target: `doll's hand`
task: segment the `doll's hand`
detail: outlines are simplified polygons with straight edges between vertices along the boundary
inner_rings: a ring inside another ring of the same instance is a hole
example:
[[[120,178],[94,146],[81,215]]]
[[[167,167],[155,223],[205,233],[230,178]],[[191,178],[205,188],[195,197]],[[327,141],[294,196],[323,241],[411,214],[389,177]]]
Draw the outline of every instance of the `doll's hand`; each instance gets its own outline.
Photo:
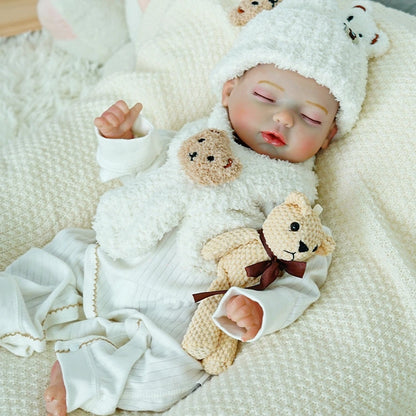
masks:
[[[261,327],[263,318],[263,309],[258,303],[243,295],[238,295],[231,298],[226,305],[226,313],[228,318],[234,322],[240,327],[246,329],[245,333],[242,337],[242,341],[247,341],[253,339],[256,335]]]
[[[132,139],[134,137],[132,127],[143,107],[141,103],[137,103],[130,109],[124,101],[120,100],[107,109],[102,115],[94,120],[94,123],[103,137],[110,138]]]

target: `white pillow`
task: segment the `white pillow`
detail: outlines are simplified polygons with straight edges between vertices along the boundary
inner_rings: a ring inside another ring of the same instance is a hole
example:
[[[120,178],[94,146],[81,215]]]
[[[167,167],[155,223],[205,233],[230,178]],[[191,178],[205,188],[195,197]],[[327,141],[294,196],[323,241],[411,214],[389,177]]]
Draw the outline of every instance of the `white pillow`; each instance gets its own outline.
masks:
[[[43,27],[51,33],[59,47],[76,56],[89,59],[99,63],[104,63],[129,40],[129,34],[125,18],[124,0],[78,0],[74,2],[59,0],[39,0],[37,6],[38,17]]]

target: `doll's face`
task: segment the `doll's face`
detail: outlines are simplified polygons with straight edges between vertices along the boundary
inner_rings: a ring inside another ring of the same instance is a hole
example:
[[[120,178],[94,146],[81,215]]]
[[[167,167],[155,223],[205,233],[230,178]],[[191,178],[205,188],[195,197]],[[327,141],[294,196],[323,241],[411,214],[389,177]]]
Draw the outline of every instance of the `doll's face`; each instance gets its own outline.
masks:
[[[268,155],[272,158],[286,160],[293,162],[303,162],[316,154],[319,150],[327,147],[337,131],[335,118],[338,108],[338,103],[326,87],[321,86],[312,79],[306,78],[295,72],[278,69],[272,64],[262,64],[248,70],[242,77],[227,81],[223,86],[222,103],[228,110],[230,122],[239,139],[257,153]]]

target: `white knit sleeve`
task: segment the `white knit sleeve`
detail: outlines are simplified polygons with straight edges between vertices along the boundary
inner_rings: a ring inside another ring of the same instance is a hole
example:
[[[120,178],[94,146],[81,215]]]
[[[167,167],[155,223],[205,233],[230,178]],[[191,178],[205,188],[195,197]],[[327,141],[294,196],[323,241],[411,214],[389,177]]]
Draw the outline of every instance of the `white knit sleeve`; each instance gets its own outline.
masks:
[[[151,123],[142,116],[139,116],[133,127],[135,138],[127,140],[125,139],[109,139],[101,136],[97,128],[95,128],[98,144],[96,158],[100,168],[100,177],[103,182],[113,179],[135,174],[139,172],[147,169],[153,164],[164,160],[164,151],[167,140],[167,136],[166,132],[160,131],[155,131]]]
[[[263,321],[262,326],[256,336],[250,341],[255,341],[262,336],[279,330],[289,325],[301,316],[306,309],[320,297],[320,288],[325,282],[332,256],[322,256],[316,255],[307,262],[307,266],[303,278],[299,278],[285,273],[283,277],[273,283],[263,291],[255,291],[255,290],[233,287],[225,294],[213,316],[214,321],[218,327],[230,336],[240,340],[245,330],[237,326],[236,324],[226,317],[225,307],[229,299],[234,296],[242,294],[259,303],[263,310]]]

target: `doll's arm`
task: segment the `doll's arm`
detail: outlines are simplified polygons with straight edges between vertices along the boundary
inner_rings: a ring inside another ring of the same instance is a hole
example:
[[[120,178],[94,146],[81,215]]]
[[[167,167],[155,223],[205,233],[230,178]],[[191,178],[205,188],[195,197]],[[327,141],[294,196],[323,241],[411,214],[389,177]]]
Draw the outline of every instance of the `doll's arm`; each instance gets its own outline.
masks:
[[[130,109],[128,114],[123,113],[121,109],[117,107],[118,101],[94,121],[96,134],[98,142],[97,157],[97,161],[100,167],[100,177],[103,182],[116,178],[120,178],[128,175],[132,175],[145,170],[152,166],[160,166],[165,160],[165,154],[164,150],[171,137],[171,133],[166,131],[159,131],[155,132],[151,123],[139,114],[141,110],[141,104],[138,104]],[[115,138],[116,133],[118,133],[123,137]],[[112,130],[110,126],[111,122],[115,125]],[[108,137],[101,135],[105,131]],[[109,112],[111,108],[114,112]],[[107,113],[107,118],[103,117]],[[117,119],[117,110],[119,113]],[[126,103],[122,102],[127,107]]]
[[[331,260],[331,255],[326,256],[315,256],[309,260],[304,275],[302,279],[287,274],[281,279],[275,282],[263,291],[257,291],[246,289],[233,287],[225,294],[213,316],[215,322],[225,333],[234,338],[242,340],[245,330],[227,317],[226,307],[231,298],[238,295],[243,295],[256,302],[260,305],[263,311],[262,324],[256,336],[249,341],[257,340],[262,336],[279,330],[289,325],[302,315],[307,308],[319,298],[320,294],[320,286],[324,283]]]

